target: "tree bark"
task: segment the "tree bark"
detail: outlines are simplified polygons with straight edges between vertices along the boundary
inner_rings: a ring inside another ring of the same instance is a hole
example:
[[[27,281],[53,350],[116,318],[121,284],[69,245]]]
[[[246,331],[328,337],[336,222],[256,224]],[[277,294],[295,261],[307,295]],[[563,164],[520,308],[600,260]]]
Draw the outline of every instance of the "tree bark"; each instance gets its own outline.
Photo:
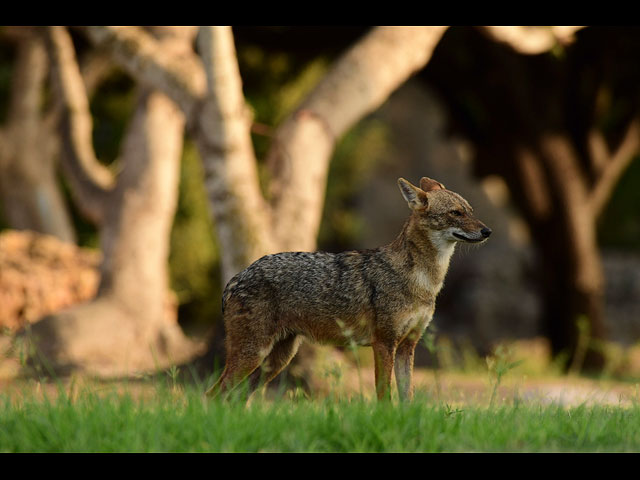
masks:
[[[90,40],[110,54],[113,59],[143,84],[153,87],[163,92],[179,105],[188,121],[197,121],[199,104],[206,93],[206,78],[201,62],[192,50],[182,49],[182,55],[176,55],[172,50],[166,51],[153,35],[140,27],[125,27],[93,26],[82,28]],[[179,29],[191,34],[192,29],[184,27],[170,27],[175,29]]]
[[[277,251],[278,247],[273,243],[269,223],[270,212],[260,190],[256,160],[250,135],[251,119],[244,99],[231,28],[211,27],[202,27],[199,34],[199,45],[207,78],[207,90],[195,135],[205,171],[205,184],[209,197],[209,205],[213,215],[222,253],[222,277],[225,284],[231,277],[262,256]]]

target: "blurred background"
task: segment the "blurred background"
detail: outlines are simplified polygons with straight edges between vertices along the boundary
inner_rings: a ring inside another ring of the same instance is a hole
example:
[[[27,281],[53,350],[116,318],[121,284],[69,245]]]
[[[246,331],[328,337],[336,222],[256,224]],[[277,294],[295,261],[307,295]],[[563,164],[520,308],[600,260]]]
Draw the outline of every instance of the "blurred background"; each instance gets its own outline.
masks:
[[[297,224],[318,215],[317,227],[308,227],[317,249],[334,252],[380,246],[395,239],[409,213],[395,182],[401,176],[417,184],[426,175],[465,197],[494,234],[482,247],[459,246],[453,258],[429,333],[459,357],[467,350],[486,356],[501,340],[537,340],[565,370],[602,370],[611,352],[636,347],[640,333],[640,29],[629,27],[450,27],[414,40],[408,26],[378,33],[374,27],[271,27],[232,27],[226,40],[184,27],[113,29],[25,27],[0,27],[0,325],[9,337],[28,324],[43,325],[41,345],[55,364],[108,370],[109,347],[110,330],[127,331],[127,325],[162,324],[148,330],[160,348],[205,339],[208,358],[221,356],[221,292],[230,275],[262,250],[309,249],[309,239],[294,245],[278,240],[278,211],[297,179],[297,164],[318,182],[291,197],[307,209],[281,227],[293,236]],[[237,66],[246,113],[240,114],[253,154],[253,171],[236,175],[245,160],[232,160],[228,141],[215,125],[233,125],[232,93],[215,97],[213,85],[224,85],[225,61]],[[232,219],[243,219],[247,207],[246,239],[264,235],[253,227],[268,218],[275,231],[271,245],[237,253],[225,245],[240,245]],[[309,158],[297,158],[288,127],[307,118],[299,112],[311,112],[331,138],[315,131],[305,145]],[[337,126],[349,99],[376,88],[377,75],[393,78],[393,84],[356,111],[349,124]],[[171,81],[188,71],[195,86],[209,92],[182,100]],[[106,298],[117,298],[117,315],[85,309]],[[363,61],[366,47],[376,33],[388,48]],[[429,53],[403,68],[403,54],[421,48]],[[416,357],[418,365],[433,365],[432,352],[422,345]],[[313,188],[322,192],[312,214],[303,194]],[[328,151],[325,171],[317,172],[316,151]],[[164,89],[173,105],[160,105],[152,93]],[[140,326],[122,345],[140,345]],[[164,331],[167,324],[178,325],[184,340]],[[179,152],[173,165],[156,150]],[[145,62],[169,74],[145,71]],[[361,86],[341,94],[349,81]],[[217,111],[210,123],[204,120],[208,111]],[[155,282],[158,295],[144,289]],[[85,352],[106,349],[100,357]]]

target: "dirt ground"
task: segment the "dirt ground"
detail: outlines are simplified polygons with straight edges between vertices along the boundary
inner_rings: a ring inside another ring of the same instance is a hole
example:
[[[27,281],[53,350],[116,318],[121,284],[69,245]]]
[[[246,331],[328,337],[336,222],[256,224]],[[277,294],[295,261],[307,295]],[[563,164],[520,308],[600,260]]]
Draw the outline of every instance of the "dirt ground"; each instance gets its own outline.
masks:
[[[429,400],[457,407],[468,405],[489,405],[492,396],[494,405],[511,405],[515,403],[538,404],[557,404],[568,407],[594,404],[626,407],[640,404],[640,375],[630,376],[623,380],[607,376],[596,378],[562,375],[544,369],[536,371],[530,367],[540,358],[539,350],[533,353],[522,349],[518,355],[530,358],[530,362],[505,374],[496,389],[496,377],[487,369],[477,365],[473,368],[462,371],[453,369],[415,368],[414,383],[417,392],[424,393]],[[27,378],[22,377],[18,358],[0,357],[0,398],[4,396],[23,395],[27,392],[45,393],[56,396],[61,384],[67,392],[80,392],[85,387],[105,392],[120,391],[136,394],[153,395],[159,381],[170,382],[170,376],[161,374],[153,379],[143,376],[121,381],[96,380],[78,375],[56,381],[40,381],[35,377]],[[365,351],[359,363],[340,355],[332,354],[319,358],[317,370],[305,396],[320,398],[334,395],[341,398],[361,395],[366,398],[374,398],[374,374],[369,353]]]
[[[553,377],[539,377],[533,378],[515,373],[503,378],[496,390],[494,404],[504,404],[509,405],[520,402],[530,404],[538,403],[545,405],[556,404],[568,407],[583,405],[604,405],[625,407],[640,404],[640,383],[563,376]],[[461,372],[435,371],[431,369],[417,369],[414,373],[415,391],[427,393],[428,397],[439,403],[446,403],[452,406],[477,405],[489,405],[496,381],[486,374]],[[361,384],[364,397],[372,397],[374,390],[374,373],[372,368],[362,368],[360,375],[352,373],[346,374],[342,382],[343,391],[355,395],[359,394]]]
[[[497,389],[494,401],[494,405],[533,404],[551,405],[556,404],[566,407],[576,407],[582,405],[605,405],[619,407],[627,407],[640,404],[640,388],[638,384],[607,380],[595,380],[584,378],[541,378],[531,379],[514,377],[505,379]],[[418,392],[426,393],[428,398],[436,402],[456,407],[489,405],[493,387],[488,378],[462,373],[440,372],[436,375],[433,370],[416,370],[415,375],[416,388]],[[100,381],[79,377],[55,382],[41,382],[35,379],[0,379],[0,397],[7,396],[20,397],[30,392],[45,394],[51,398],[59,394],[60,384],[71,397],[86,388],[107,393],[116,391],[145,396],[152,396],[158,386],[152,382],[135,380],[123,381]],[[364,397],[370,399],[374,398],[373,371],[369,368],[363,368],[360,375],[362,380],[351,374],[347,374],[340,385],[328,385],[307,395],[321,397],[334,394],[340,397],[348,396],[355,397],[362,393]]]

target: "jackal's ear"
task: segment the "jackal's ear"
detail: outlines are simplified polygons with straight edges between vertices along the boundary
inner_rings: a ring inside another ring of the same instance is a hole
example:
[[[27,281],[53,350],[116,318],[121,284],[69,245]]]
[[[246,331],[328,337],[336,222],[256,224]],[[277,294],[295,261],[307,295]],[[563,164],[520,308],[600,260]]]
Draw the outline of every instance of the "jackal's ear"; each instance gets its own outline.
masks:
[[[402,194],[411,209],[425,209],[428,205],[428,199],[426,193],[403,178],[398,178],[398,184]]]
[[[434,180],[428,177],[422,177],[420,181],[420,187],[423,191],[427,192],[440,189],[444,190],[445,186],[441,183]]]

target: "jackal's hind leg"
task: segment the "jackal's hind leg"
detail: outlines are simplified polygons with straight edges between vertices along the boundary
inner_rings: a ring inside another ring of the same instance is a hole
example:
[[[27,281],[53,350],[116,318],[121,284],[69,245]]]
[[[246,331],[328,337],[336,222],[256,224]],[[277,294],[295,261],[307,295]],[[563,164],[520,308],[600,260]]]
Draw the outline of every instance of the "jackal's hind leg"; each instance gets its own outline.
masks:
[[[206,392],[206,396],[211,397],[215,397],[229,392],[235,388],[253,372],[258,368],[270,351],[270,348],[265,349],[261,348],[254,344],[237,344],[227,337],[228,344],[227,349],[227,357],[225,367],[218,381]]]
[[[259,368],[252,372],[249,379],[250,394],[262,385],[266,386],[272,380],[288,365],[295,355],[303,337],[293,334],[277,342],[273,347],[271,351]]]

